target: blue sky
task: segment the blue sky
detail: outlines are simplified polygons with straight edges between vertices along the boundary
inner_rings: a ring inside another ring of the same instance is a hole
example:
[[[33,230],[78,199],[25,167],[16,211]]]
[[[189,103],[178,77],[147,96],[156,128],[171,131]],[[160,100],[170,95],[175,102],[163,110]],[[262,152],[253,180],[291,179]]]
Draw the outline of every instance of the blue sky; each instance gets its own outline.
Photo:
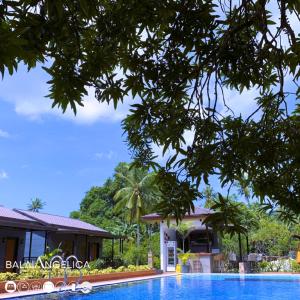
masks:
[[[120,121],[126,110],[121,108],[116,112],[95,102],[90,109],[83,112],[76,119],[69,111],[64,117],[59,110],[51,110],[51,101],[42,97],[47,94],[47,75],[39,67],[28,74],[22,67],[13,77],[6,76],[0,84],[0,108],[1,112],[0,127],[0,204],[8,207],[25,208],[32,197],[39,197],[46,202],[45,212],[68,215],[70,211],[78,209],[80,201],[91,186],[102,184],[106,178],[112,175],[114,167],[121,161],[129,161],[130,157],[125,143]]]
[[[50,99],[43,97],[48,94],[47,75],[39,66],[28,73],[25,67],[20,66],[18,72],[11,76],[6,75],[3,81],[0,81],[0,107],[1,113],[0,130],[0,205],[12,208],[26,208],[31,198],[38,197],[45,201],[46,205],[43,211],[56,214],[67,215],[72,211],[78,209],[80,202],[88,190],[95,185],[101,185],[112,174],[115,167],[120,161],[131,161],[121,126],[121,121],[128,111],[130,99],[125,99],[124,104],[115,111],[112,107],[96,102],[91,91],[85,102],[85,107],[80,109],[76,118],[70,110],[64,114],[58,109],[52,109]],[[248,110],[251,104],[244,102],[240,104],[241,110]],[[217,179],[213,178],[211,183],[216,190],[219,186]],[[186,133],[187,142],[193,138],[193,133]],[[155,146],[155,150],[159,155],[161,150]],[[238,97],[233,97],[233,101],[239,101]]]

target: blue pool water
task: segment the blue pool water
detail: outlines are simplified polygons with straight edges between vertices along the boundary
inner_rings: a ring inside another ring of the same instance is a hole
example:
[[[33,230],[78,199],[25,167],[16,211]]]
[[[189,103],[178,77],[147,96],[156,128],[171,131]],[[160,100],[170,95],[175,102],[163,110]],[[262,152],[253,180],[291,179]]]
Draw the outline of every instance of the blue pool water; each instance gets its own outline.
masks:
[[[111,300],[116,299],[155,300],[159,299],[164,300],[194,300],[198,299],[209,300],[232,300],[237,299],[250,300],[295,300],[300,298],[300,276],[296,275],[262,275],[247,275],[243,276],[235,275],[214,275],[188,274],[186,275],[181,275],[127,283],[123,284],[113,285],[95,288],[92,293],[87,295],[79,294],[67,296],[65,295],[49,295],[26,298],[18,298],[25,300],[59,299],[74,300]]]

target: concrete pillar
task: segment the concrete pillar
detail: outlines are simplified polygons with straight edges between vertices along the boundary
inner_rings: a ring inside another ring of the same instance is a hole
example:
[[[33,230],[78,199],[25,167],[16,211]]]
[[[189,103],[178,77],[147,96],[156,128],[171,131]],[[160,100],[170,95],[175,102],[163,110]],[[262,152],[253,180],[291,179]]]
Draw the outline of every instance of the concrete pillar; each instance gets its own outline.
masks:
[[[165,226],[164,221],[161,221],[160,224],[160,266],[162,271],[166,272],[166,258],[165,241],[164,230]]]

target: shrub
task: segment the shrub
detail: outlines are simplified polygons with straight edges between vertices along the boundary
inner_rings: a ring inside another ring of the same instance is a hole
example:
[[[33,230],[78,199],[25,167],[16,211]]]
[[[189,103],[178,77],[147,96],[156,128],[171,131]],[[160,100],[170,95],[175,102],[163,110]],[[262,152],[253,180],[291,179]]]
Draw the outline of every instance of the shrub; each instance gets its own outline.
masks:
[[[0,281],[16,280],[16,279],[18,276],[18,274],[16,273],[7,272],[3,273],[0,273]]]
[[[160,258],[156,256],[154,256],[153,259],[153,264],[154,268],[159,269],[160,269]]]
[[[98,259],[93,261],[89,263],[89,266],[91,270],[96,269],[102,269],[106,267],[106,264],[104,260],[99,258]]]
[[[111,263],[111,265],[115,268],[117,268],[122,266],[127,265],[121,256],[116,255]]]
[[[298,261],[294,260],[291,260],[291,268],[292,272],[296,272],[299,273],[300,271],[300,264],[296,262]]]
[[[292,261],[293,260],[287,259],[279,259],[277,260],[268,262],[266,261],[259,263],[259,267],[262,272],[290,272],[292,269],[292,265],[291,267]]]
[[[125,266],[121,266],[117,268],[116,271],[117,272],[123,272],[127,269],[126,268]]]
[[[127,251],[124,254],[124,259],[125,265],[139,264],[146,264],[148,259],[148,251],[145,245],[140,245],[139,247],[134,244],[131,244]]]
[[[37,265],[33,265],[29,263],[25,263],[24,265],[23,263],[21,270],[20,268],[20,273],[18,277],[20,279],[31,279],[42,278],[46,277],[48,273],[47,270],[42,269],[41,267]]]
[[[33,266],[29,264],[27,264],[22,267],[20,274],[14,273],[0,273],[0,281],[15,280],[37,279],[40,278],[47,278],[49,274],[47,270],[42,269],[41,267],[37,265]],[[128,267],[124,266],[121,266],[117,268],[113,268],[111,267],[103,269],[91,269],[83,268],[81,271],[68,268],[66,270],[68,276],[79,276],[80,272],[84,275],[108,274],[119,272],[127,272],[147,270],[151,270],[150,266],[144,265],[137,266],[133,265],[129,265]],[[64,269],[59,267],[60,266],[56,265],[51,269],[51,277],[64,277]]]
[[[258,263],[259,270],[263,272],[268,268],[268,264],[270,264],[266,261],[263,261]]]
[[[54,257],[54,256],[62,253],[62,250],[59,248],[53,249],[55,250],[50,251],[50,249],[51,248],[47,247],[46,252],[44,255],[39,256],[40,261],[39,259],[37,263],[39,265],[41,260],[42,263],[49,262],[50,262],[51,258]]]
[[[178,254],[178,258],[179,258],[182,264],[182,265],[186,265],[189,260],[190,259],[195,257],[195,254],[188,252],[184,253],[180,253]]]

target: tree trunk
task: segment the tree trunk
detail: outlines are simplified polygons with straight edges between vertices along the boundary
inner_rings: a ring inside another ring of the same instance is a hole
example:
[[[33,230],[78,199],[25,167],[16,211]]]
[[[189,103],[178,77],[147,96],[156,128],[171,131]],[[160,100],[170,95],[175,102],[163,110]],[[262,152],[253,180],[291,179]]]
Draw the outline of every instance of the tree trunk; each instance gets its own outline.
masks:
[[[182,238],[182,242],[183,242],[182,246],[183,250],[183,253],[185,253],[185,240],[186,239]]]
[[[137,224],[137,236],[136,245],[139,253],[140,247],[140,226],[141,225]],[[136,265],[139,265],[139,255],[141,254],[138,254],[136,260]]]

